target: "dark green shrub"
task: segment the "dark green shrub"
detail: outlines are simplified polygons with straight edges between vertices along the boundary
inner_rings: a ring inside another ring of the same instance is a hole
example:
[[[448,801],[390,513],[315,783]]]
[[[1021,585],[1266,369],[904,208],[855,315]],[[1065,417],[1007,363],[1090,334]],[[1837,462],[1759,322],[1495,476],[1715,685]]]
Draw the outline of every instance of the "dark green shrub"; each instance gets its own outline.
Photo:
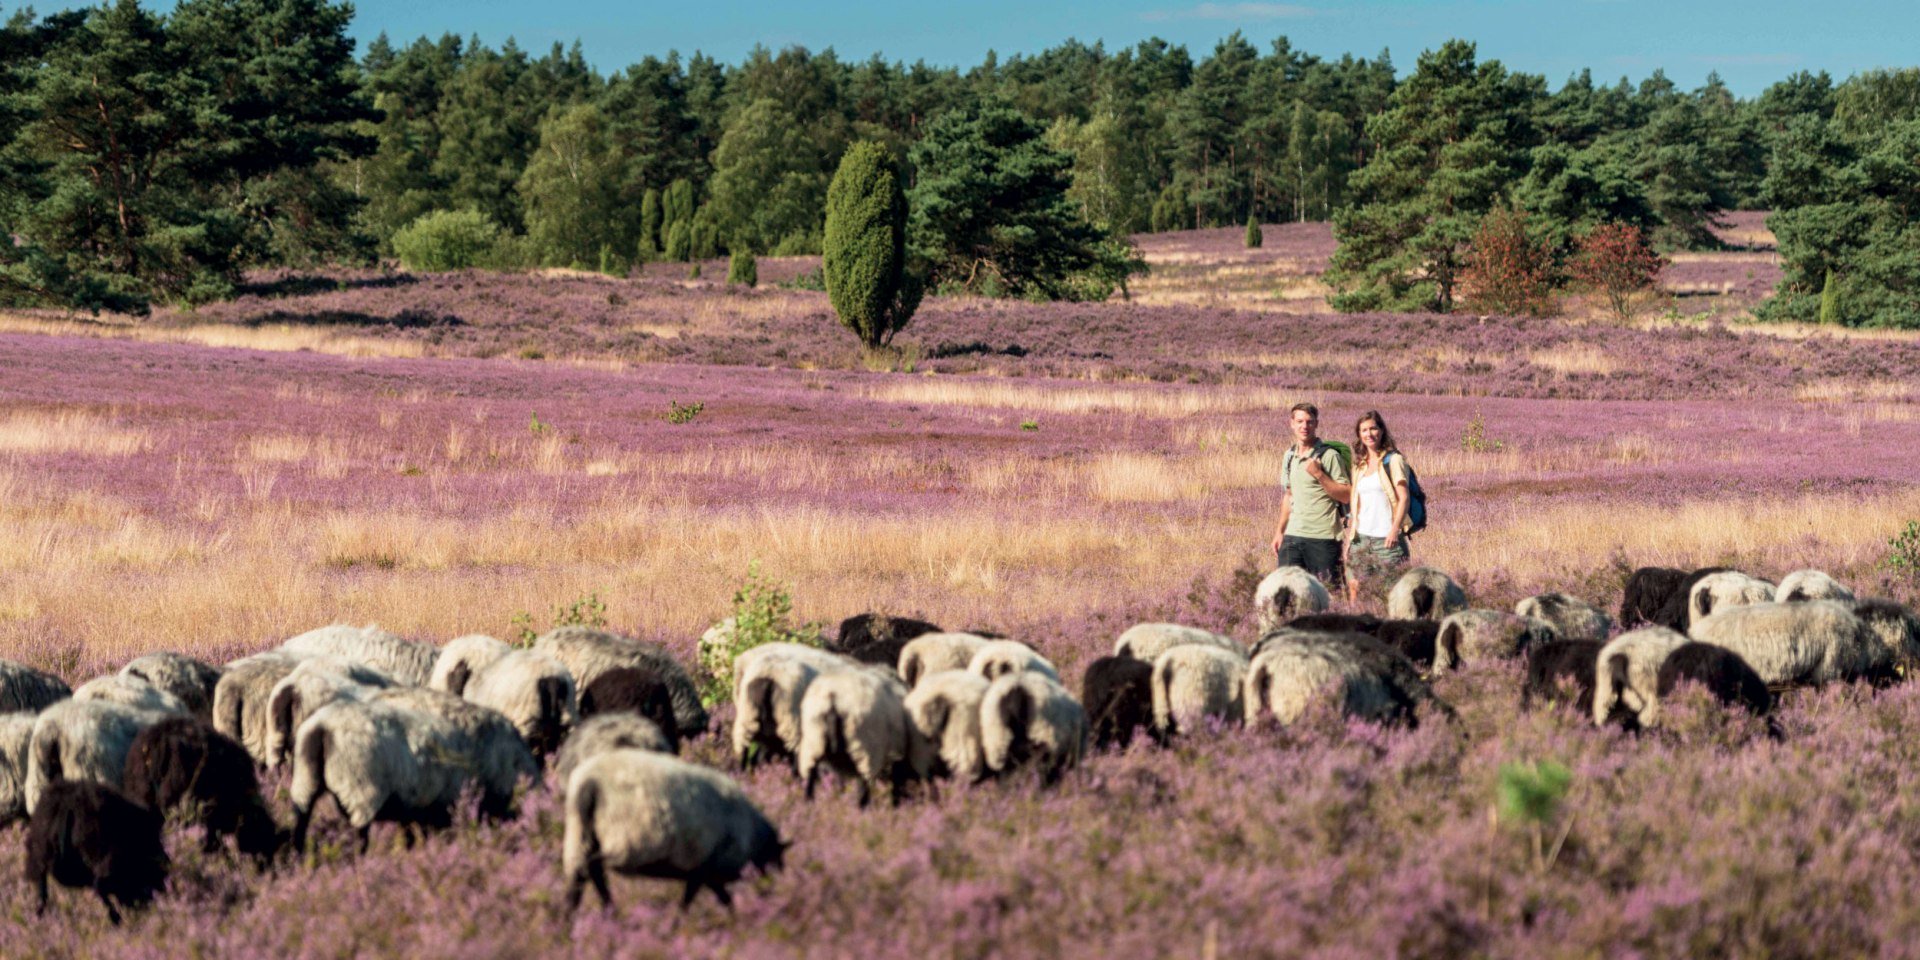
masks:
[[[663,214],[661,193],[658,189],[650,188],[644,192],[641,211],[641,230],[636,253],[641,262],[647,262],[659,258],[661,251]]]
[[[666,233],[665,252],[667,260],[684,262],[690,259],[691,237],[691,224],[685,221],[679,221],[671,224]]]
[[[444,271],[470,268],[478,265],[493,252],[500,236],[500,229],[486,215],[474,210],[440,210],[424,214],[396,233],[391,240],[397,256],[408,269],[420,271]]]
[[[734,251],[730,258],[726,283],[742,285],[751,288],[757,286],[757,261],[752,251],[744,247]]]
[[[908,323],[920,300],[920,287],[906,270],[906,199],[890,153],[878,143],[864,141],[853,144],[845,153],[828,189],[823,257],[823,274],[830,301],[842,322],[870,349],[885,345]]]
[[[1257,219],[1250,213],[1246,223],[1245,246],[1250,249],[1260,248],[1263,244],[1263,234]]]

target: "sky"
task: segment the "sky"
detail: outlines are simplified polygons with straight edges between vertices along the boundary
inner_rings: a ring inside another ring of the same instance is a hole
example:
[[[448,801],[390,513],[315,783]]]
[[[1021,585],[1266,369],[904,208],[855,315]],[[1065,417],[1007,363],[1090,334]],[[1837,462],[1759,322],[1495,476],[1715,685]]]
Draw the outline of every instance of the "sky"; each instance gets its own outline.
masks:
[[[1920,65],[1920,16],[1911,0],[1744,0],[1305,0],[1295,3],[1182,0],[948,0],[836,0],[831,3],[778,0],[358,0],[352,33],[362,44],[385,31],[396,43],[451,32],[497,46],[511,36],[530,52],[579,41],[589,62],[606,74],[654,53],[703,51],[726,63],[738,63],[753,46],[833,48],[842,59],[863,60],[877,51],[890,60],[965,67],[979,64],[990,49],[1002,55],[1037,52],[1071,38],[1117,50],[1154,35],[1186,46],[1201,60],[1219,39],[1238,29],[1264,53],[1273,38],[1287,35],[1295,49],[1330,59],[1348,53],[1369,58],[1387,48],[1401,77],[1411,71],[1420,52],[1456,37],[1476,41],[1481,59],[1498,59],[1510,68],[1545,75],[1553,87],[1584,67],[1608,83],[1624,75],[1637,82],[1658,67],[1683,88],[1697,87],[1716,70],[1737,95],[1751,97],[1796,70],[1829,71],[1837,81],[1866,69]],[[39,10],[83,5],[42,2]],[[169,9],[172,2],[147,0],[150,8]]]

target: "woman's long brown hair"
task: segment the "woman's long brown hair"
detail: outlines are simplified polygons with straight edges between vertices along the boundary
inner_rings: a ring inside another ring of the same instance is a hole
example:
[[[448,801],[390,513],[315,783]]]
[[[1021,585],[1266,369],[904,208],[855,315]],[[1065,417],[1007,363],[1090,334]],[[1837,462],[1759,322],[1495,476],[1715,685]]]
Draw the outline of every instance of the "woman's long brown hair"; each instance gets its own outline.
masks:
[[[1370,468],[1370,455],[1366,444],[1361,435],[1361,429],[1367,421],[1372,421],[1378,425],[1381,433],[1380,447],[1383,458],[1386,453],[1397,452],[1397,447],[1384,417],[1376,410],[1369,410],[1359,417],[1355,426],[1355,441],[1353,450],[1356,472],[1363,468]]]

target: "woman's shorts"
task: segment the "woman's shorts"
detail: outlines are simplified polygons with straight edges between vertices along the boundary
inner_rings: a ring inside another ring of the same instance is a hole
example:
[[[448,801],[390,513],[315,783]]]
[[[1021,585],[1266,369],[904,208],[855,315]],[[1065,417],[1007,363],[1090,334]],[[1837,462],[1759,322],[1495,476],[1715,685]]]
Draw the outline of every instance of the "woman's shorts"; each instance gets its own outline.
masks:
[[[1385,539],[1356,534],[1351,542],[1347,566],[1348,577],[1357,581],[1369,581],[1397,571],[1407,565],[1409,561],[1407,538],[1404,534],[1394,546],[1388,548]]]

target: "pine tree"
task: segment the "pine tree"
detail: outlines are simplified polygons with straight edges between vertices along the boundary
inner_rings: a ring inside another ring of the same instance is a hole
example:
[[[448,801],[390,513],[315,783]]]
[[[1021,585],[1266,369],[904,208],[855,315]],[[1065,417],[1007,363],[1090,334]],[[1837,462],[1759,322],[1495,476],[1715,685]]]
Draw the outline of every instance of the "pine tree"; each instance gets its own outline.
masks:
[[[1257,219],[1250,213],[1246,222],[1244,242],[1246,247],[1250,249],[1260,248],[1263,244],[1263,234]]]
[[[824,236],[823,275],[829,298],[842,323],[870,350],[884,346],[909,322],[920,301],[920,286],[906,268],[907,202],[889,152],[876,142],[864,141],[853,144],[845,153],[828,188]]]
[[[662,242],[662,216],[661,195],[658,189],[649,188],[644,192],[641,210],[640,235],[637,249],[638,257],[641,262],[647,262],[660,258]]]
[[[731,253],[726,281],[730,285],[741,285],[751,288],[757,286],[757,261],[751,249],[743,245],[737,245]]]

